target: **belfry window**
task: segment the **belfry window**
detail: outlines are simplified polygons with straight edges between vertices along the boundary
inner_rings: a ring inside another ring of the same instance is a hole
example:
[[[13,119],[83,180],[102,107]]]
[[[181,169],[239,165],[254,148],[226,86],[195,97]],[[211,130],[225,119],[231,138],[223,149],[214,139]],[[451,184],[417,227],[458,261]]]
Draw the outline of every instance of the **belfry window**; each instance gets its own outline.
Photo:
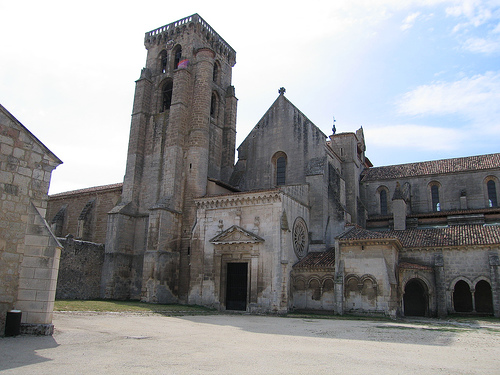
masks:
[[[280,156],[276,161],[276,185],[285,185],[286,181],[286,159],[284,156]]]
[[[380,214],[383,215],[387,215],[387,194],[386,190],[381,190],[380,193]]]
[[[487,187],[488,199],[489,207],[498,207],[498,202],[497,198],[496,185],[494,180],[489,180],[487,183]]]
[[[173,84],[171,80],[168,80],[163,86],[162,91],[161,108],[160,112],[164,112],[170,109],[171,103],[172,98]]]
[[[182,47],[179,45],[175,47],[174,52],[174,69],[177,69],[178,66],[180,61],[181,61],[182,55]]]
[[[431,186],[431,194],[432,206],[432,210],[436,212],[441,210],[440,202],[439,197],[439,186],[435,184]]]
[[[163,50],[160,55],[160,70],[162,73],[166,73],[167,69],[167,52],[164,50]]]

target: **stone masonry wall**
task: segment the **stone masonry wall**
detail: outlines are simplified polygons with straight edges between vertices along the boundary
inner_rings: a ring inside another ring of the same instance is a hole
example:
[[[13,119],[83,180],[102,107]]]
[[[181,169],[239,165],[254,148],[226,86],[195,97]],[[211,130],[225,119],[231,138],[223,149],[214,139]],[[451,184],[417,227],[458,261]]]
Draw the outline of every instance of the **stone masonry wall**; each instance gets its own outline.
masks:
[[[0,104],[0,335],[3,335],[6,313],[13,308],[23,309],[23,323],[51,323],[52,308],[51,303],[51,290],[52,281],[57,275],[58,256],[57,241],[52,240],[50,231],[43,220],[45,214],[47,194],[52,170],[62,162],[53,154],[13,116]]]
[[[46,219],[53,229],[55,234],[59,237],[64,237],[70,234],[79,239],[99,243],[104,243],[106,239],[107,221],[107,213],[112,210],[120,199],[122,188],[122,184],[115,184],[57,194],[49,196]],[[86,216],[85,223],[87,230],[83,231],[83,235],[78,236],[79,219],[87,204],[93,200],[93,203],[87,207],[88,211]],[[57,224],[52,222],[60,210],[65,207],[62,219],[62,227],[56,231]]]
[[[100,297],[100,286],[103,262],[104,260],[104,245],[90,242],[74,240],[70,235],[64,239],[58,239],[64,247],[61,253],[59,274],[58,279],[56,297],[58,299],[95,299]]]

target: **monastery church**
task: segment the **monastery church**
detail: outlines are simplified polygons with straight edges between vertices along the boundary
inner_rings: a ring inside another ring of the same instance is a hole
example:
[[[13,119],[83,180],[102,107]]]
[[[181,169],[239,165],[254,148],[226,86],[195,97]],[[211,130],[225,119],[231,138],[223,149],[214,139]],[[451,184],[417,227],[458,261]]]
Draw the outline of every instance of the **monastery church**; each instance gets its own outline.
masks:
[[[45,219],[62,245],[56,296],[60,298],[136,299],[148,302],[196,304],[226,310],[259,313],[284,313],[294,310],[322,310],[337,314],[381,314],[391,316],[443,316],[456,313],[500,315],[500,212],[499,201],[500,153],[373,168],[367,156],[363,128],[344,133],[325,134],[288,100],[284,88],[237,150],[235,163],[237,98],[231,79],[237,53],[212,27],[196,14],[146,33],[147,61],[136,84],[124,183],[50,195]]]

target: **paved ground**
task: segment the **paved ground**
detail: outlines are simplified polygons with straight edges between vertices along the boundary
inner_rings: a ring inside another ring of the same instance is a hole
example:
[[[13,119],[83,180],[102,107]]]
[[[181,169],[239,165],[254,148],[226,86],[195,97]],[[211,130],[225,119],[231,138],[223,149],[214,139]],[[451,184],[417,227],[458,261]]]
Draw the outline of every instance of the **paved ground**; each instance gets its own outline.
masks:
[[[446,325],[426,322],[307,319],[241,315],[227,315],[168,317],[159,315],[68,313],[55,313],[54,322],[56,329],[53,337],[35,337],[25,336],[0,338],[0,370],[6,374],[275,374],[500,374],[500,322],[481,327],[474,325]]]

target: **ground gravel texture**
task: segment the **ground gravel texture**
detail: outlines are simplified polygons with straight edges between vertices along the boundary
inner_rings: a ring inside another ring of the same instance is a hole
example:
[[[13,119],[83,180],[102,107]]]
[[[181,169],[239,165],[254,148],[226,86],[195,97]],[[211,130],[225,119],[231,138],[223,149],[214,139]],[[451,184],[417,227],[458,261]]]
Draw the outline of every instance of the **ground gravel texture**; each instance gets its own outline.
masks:
[[[55,334],[51,337],[38,337],[24,336],[0,338],[0,369],[3,374],[369,374],[500,374],[500,321],[481,324],[448,322],[433,320],[366,320],[291,318],[247,315],[163,316],[159,314],[109,313],[78,313],[60,312],[54,314]]]

